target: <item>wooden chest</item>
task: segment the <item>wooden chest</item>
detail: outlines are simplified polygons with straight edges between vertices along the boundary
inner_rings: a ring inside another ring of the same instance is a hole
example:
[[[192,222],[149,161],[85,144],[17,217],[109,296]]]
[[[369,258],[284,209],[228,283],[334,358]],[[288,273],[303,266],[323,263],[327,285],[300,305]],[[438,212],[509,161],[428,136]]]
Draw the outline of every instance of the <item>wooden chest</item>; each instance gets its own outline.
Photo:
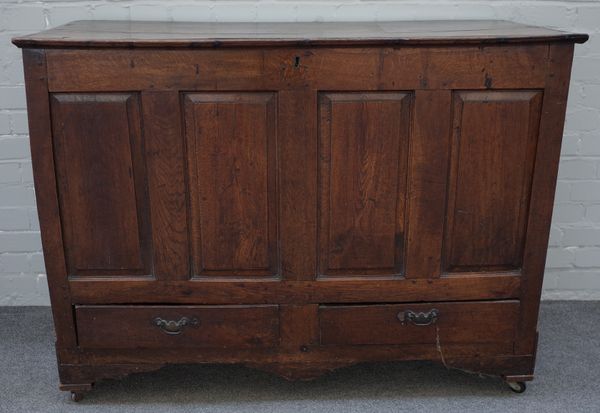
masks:
[[[536,328],[574,43],[585,42],[586,36],[496,21],[262,24],[107,22],[78,22],[12,41],[23,49],[36,194],[55,325],[61,387],[78,399],[96,380],[156,369],[168,363],[241,363],[273,372],[290,379],[310,379],[338,367],[368,361],[423,359],[438,361],[448,366],[501,376],[521,391],[520,382],[533,379],[537,335]]]

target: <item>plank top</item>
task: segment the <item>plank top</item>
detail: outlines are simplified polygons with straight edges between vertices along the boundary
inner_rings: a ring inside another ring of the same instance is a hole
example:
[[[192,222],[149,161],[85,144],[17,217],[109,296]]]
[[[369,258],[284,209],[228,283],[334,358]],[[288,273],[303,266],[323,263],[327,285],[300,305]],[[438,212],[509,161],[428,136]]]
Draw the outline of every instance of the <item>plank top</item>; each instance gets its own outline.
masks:
[[[583,43],[588,39],[588,35],[571,33],[505,21],[487,20],[390,21],[384,22],[239,23],[152,22],[148,21],[98,21],[76,21],[35,34],[14,38],[13,43],[19,47],[64,48],[112,47],[121,48],[144,47],[169,47],[202,48],[253,46],[315,46],[422,44],[508,43],[564,41]]]

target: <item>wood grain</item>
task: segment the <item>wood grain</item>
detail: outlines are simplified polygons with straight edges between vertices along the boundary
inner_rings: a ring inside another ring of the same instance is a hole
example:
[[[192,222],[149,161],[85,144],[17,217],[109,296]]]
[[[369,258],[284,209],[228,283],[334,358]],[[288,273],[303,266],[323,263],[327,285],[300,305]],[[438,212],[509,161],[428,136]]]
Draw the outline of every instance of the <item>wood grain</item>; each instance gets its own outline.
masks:
[[[311,351],[315,345],[317,345],[319,340],[318,321],[318,305],[314,304],[306,305],[284,305],[280,306],[280,324],[281,328],[280,333],[280,349],[294,353],[300,352],[305,353]]]
[[[256,278],[239,280],[234,278],[225,279],[197,278],[192,281],[161,281],[128,279],[108,280],[101,278],[72,279],[70,283],[73,303],[159,303],[163,302],[192,304],[197,303],[225,304],[246,303],[288,303],[292,304],[344,302],[390,302],[417,301],[425,296],[432,301],[455,300],[502,299],[518,297],[522,278],[517,274],[504,272],[502,273],[469,273],[465,276],[455,276],[436,279],[414,279],[367,277],[339,277],[321,278],[317,281],[285,281]]]
[[[415,104],[413,127],[410,144],[408,193],[406,265],[405,275],[407,279],[423,278],[430,279],[439,277],[441,273],[443,230],[446,212],[445,208],[450,141],[450,115],[451,99],[449,91],[428,91],[420,90],[415,93]],[[435,114],[435,121],[432,121],[432,114]]]
[[[538,91],[490,91],[486,92],[456,92],[453,97],[454,110],[452,152],[444,252],[444,270],[449,272],[514,270],[521,268],[530,195],[532,171],[538,138],[542,93]]]
[[[35,191],[45,265],[56,335],[56,344],[57,352],[67,348],[74,348],[77,342],[74,318],[70,301],[70,292],[67,280],[67,267],[64,249],[60,216],[60,211],[55,172],[54,153],[52,142],[52,123],[50,115],[50,105],[47,87],[47,71],[45,51],[34,49],[23,50],[23,60],[26,83],[26,91],[29,131]]]
[[[189,224],[186,181],[184,141],[182,134],[180,100],[178,93],[161,91],[144,91],[141,95],[143,114],[149,196],[152,229],[153,275],[160,280],[187,280],[191,277],[188,228]]]
[[[61,214],[67,263],[70,275],[84,275],[91,272],[96,275],[150,274],[150,236],[145,167],[141,134],[141,121],[137,94],[55,94],[51,96],[52,127]]]
[[[403,266],[406,187],[406,171],[412,98],[409,93],[337,93],[320,95],[319,118],[319,275],[382,274],[398,275],[402,273]]]
[[[337,305],[319,306],[320,340],[323,345],[339,345],[343,344],[356,345],[389,344],[435,344],[441,346],[460,343],[476,344],[481,343],[505,343],[507,352],[512,351],[519,311],[519,301],[500,301],[485,303],[470,302],[452,303],[428,303],[393,305],[359,305],[343,306]],[[399,315],[408,310],[426,313],[435,309],[440,313],[436,321],[429,325],[421,326],[399,321]]]
[[[272,347],[278,343],[279,331],[278,306],[230,306],[226,307],[190,306],[75,306],[77,323],[79,346],[86,349],[103,348],[200,348],[204,347],[221,348],[233,348]],[[169,321],[178,321],[185,317],[196,320],[197,325],[190,325],[180,328],[178,334],[166,334],[154,321],[157,317]]]
[[[520,317],[520,326],[516,348],[519,353],[535,352],[537,344],[537,323],[542,284],[547,252],[560,153],[569,86],[569,78],[573,55],[573,44],[551,45],[549,54],[546,85],[543,101],[539,132],[539,141],[536,151],[536,160],[532,180],[532,191],[528,218],[522,271],[523,277],[521,296],[523,300],[523,310]]]
[[[265,275],[272,276],[278,274],[278,215],[277,166],[276,161],[277,143],[276,96],[270,93],[247,93],[203,94],[185,94],[185,131],[188,159],[188,174],[192,236],[192,246],[195,275]]]
[[[99,49],[47,50],[49,89],[54,92],[137,90],[267,91],[310,89],[325,91],[344,91],[393,90],[400,91],[442,89],[446,90],[503,88],[508,89],[544,88],[548,45],[509,45],[497,44],[482,46],[377,48],[373,47],[228,49],[224,50],[173,50],[155,49],[143,50]]]
[[[574,44],[588,37],[503,22],[455,22],[419,23],[210,24],[114,22],[78,23],[14,40],[19,46],[43,45],[44,49],[25,48],[24,60],[34,177],[44,252],[56,331],[61,388],[75,393],[89,390],[94,381],[177,363],[242,363],[294,379],[310,379],[338,367],[366,361],[429,360],[518,380],[532,380],[537,346],[536,326]],[[425,312],[439,310],[435,325],[402,324],[397,315],[406,311]]]
[[[317,116],[317,91],[303,89],[295,91],[279,91],[278,96],[278,123],[280,195],[279,200],[281,251],[281,272],[284,280],[314,280],[317,273],[317,253],[315,245],[317,236]]]
[[[101,368],[115,363],[122,364],[162,364],[221,363],[241,363],[255,367],[274,363],[289,364],[305,364],[313,370],[320,364],[328,368],[332,364],[349,365],[364,362],[379,362],[421,360],[441,361],[439,350],[435,343],[387,345],[342,345],[316,346],[308,352],[290,352],[277,348],[219,348],[203,347],[200,351],[188,348],[132,349],[78,349],[79,360],[78,364],[96,366]],[[505,343],[459,344],[448,343],[443,346],[443,353],[446,364],[455,359],[465,359],[480,363],[480,371],[491,370],[494,365],[490,359],[500,358],[506,367],[503,374],[532,374],[532,355],[514,355]]]
[[[206,48],[252,46],[331,45],[340,44],[360,45],[365,44],[443,44],[500,42],[509,43],[544,41],[586,42],[588,36],[584,34],[573,34],[505,21],[476,20],[417,21],[360,22],[236,23],[145,22],[141,21],[101,21],[77,21],[33,35],[14,38],[13,43],[20,47],[179,47]]]

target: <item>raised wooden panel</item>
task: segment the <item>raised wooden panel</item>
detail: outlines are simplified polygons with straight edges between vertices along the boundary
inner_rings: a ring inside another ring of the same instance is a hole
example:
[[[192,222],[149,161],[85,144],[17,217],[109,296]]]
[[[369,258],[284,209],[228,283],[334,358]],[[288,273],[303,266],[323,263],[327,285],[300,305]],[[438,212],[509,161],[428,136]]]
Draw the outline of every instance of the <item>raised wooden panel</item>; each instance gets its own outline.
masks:
[[[460,91],[453,95],[453,140],[444,254],[446,272],[518,270],[522,264],[528,209],[531,190],[531,179],[540,120],[542,91]]]
[[[222,276],[233,275],[256,276],[270,276],[278,274],[277,208],[276,121],[277,101],[275,93],[189,93],[184,95],[185,137],[187,145],[192,249],[195,276]]]
[[[137,275],[150,273],[150,238],[145,177],[138,96],[134,94],[118,93],[101,94],[54,94],[51,98],[52,125],[63,235],[69,275]]]
[[[371,93],[322,93],[319,97],[319,198],[318,202],[319,224],[318,233],[319,275],[392,275],[401,273],[404,243],[407,148],[411,114],[411,94],[397,92],[375,92]]]

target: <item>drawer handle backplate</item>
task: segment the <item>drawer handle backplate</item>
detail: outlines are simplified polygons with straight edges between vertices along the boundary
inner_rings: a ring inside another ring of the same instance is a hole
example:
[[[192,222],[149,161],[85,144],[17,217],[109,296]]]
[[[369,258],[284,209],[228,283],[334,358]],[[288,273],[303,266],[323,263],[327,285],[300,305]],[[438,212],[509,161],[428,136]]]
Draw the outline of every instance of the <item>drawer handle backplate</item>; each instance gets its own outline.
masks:
[[[439,315],[439,311],[435,308],[427,312],[415,312],[411,310],[407,310],[399,312],[397,316],[402,324],[411,323],[418,326],[425,326],[433,324],[437,321]]]
[[[193,318],[183,317],[177,321],[175,320],[166,320],[159,317],[153,318],[153,324],[161,329],[165,333],[171,335],[177,335],[183,332],[184,327],[192,326],[196,326],[200,323],[197,318]]]

